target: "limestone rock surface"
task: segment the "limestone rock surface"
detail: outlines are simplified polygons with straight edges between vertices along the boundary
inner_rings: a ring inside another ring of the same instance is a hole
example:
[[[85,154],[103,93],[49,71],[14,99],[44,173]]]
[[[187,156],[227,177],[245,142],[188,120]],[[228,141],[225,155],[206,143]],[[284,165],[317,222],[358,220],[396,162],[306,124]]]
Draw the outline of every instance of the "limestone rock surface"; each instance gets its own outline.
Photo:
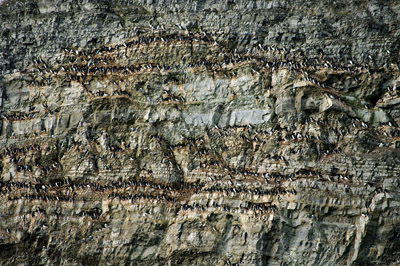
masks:
[[[398,1],[370,1],[276,0],[266,1],[232,0],[217,1],[133,0],[106,1],[98,0],[2,0],[0,7],[0,265],[398,265],[400,261],[400,77],[399,66],[400,6]]]

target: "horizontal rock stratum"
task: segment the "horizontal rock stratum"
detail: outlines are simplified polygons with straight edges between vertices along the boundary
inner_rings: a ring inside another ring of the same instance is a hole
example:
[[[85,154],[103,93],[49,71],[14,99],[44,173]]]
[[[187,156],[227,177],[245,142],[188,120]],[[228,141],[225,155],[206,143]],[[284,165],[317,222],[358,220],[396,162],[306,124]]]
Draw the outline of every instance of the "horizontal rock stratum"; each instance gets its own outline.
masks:
[[[400,6],[396,1],[266,1],[230,0],[173,1],[3,0],[0,6],[0,265],[398,265],[400,261],[400,115],[399,28]]]

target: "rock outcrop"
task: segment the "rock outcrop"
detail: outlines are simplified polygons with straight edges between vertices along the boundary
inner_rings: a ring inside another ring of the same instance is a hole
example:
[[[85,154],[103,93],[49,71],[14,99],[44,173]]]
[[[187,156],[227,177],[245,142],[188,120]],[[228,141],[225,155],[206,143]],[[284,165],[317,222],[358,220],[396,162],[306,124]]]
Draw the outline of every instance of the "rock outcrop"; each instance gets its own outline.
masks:
[[[5,265],[337,265],[397,265],[400,260],[400,215],[400,119],[399,26],[400,6],[394,1],[260,1],[238,0],[214,1],[104,1],[4,0],[0,5],[0,114],[0,264]]]

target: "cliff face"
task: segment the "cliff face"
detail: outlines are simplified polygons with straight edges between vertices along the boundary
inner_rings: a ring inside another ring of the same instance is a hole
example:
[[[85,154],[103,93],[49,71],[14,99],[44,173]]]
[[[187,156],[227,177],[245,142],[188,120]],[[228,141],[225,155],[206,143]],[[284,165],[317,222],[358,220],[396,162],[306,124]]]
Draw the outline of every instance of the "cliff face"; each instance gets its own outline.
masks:
[[[126,265],[341,265],[396,264],[400,258],[399,187],[400,135],[399,20],[400,5],[394,1],[171,1],[21,1],[5,0],[0,5],[0,113],[0,261],[2,265]]]

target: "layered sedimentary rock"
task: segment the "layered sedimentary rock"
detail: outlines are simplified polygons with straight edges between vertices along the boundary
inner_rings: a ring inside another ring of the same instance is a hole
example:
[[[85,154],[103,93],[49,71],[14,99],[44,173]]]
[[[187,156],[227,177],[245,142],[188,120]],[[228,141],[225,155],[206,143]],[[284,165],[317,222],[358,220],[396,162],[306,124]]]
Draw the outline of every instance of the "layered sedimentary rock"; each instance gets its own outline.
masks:
[[[399,58],[399,4],[379,1],[170,1],[6,1],[1,2],[0,77],[1,98],[0,151],[0,260],[2,265],[89,265],[93,264],[110,265],[343,265],[396,264],[400,258],[399,227],[400,127]]]

